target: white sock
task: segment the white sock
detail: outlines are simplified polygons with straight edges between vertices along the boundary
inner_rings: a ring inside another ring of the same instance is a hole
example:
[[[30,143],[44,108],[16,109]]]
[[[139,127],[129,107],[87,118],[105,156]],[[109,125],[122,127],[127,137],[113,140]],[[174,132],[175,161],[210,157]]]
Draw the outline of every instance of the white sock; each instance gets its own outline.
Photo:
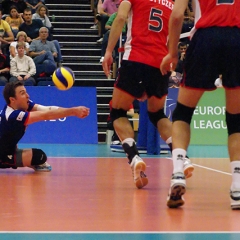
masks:
[[[230,162],[231,169],[232,175],[232,181],[231,190],[237,189],[235,190],[240,190],[240,161],[238,160],[239,161],[234,161]]]
[[[180,148],[177,148],[172,151],[173,167],[173,173],[175,173],[179,172],[183,173],[183,168],[184,160],[186,155],[186,151],[185,150]]]
[[[136,142],[135,141],[133,138],[127,138],[122,141],[122,145],[125,143],[127,143],[130,147],[134,145],[132,144]]]

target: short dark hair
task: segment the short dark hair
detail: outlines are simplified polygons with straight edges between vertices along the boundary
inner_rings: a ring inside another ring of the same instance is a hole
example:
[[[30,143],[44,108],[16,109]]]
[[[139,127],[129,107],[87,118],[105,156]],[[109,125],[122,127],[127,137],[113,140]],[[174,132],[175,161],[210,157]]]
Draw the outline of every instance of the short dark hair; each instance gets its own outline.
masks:
[[[24,86],[24,85],[22,81],[12,81],[14,82],[10,82],[6,84],[3,90],[3,95],[5,100],[7,104],[10,104],[10,97],[15,97],[16,95],[16,93],[15,89],[20,86]]]
[[[30,11],[32,14],[32,9],[29,7],[28,7],[24,9],[23,13],[28,12]]]

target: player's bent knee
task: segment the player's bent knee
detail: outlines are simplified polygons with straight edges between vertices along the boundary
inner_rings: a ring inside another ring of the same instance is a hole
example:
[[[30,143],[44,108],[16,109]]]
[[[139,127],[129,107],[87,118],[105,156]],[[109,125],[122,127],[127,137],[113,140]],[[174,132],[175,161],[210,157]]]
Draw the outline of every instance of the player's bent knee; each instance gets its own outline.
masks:
[[[110,115],[112,122],[113,122],[119,118],[123,117],[127,118],[127,111],[126,111],[122,109],[118,109],[112,108]]]
[[[226,122],[228,131],[228,135],[230,135],[236,133],[240,133],[240,113],[236,114],[231,114],[226,111]]]
[[[195,109],[196,108],[192,108],[184,105],[178,102],[177,103],[176,107],[173,113],[172,119],[173,123],[175,121],[183,121],[189,124],[190,125],[193,113]]]
[[[157,127],[157,124],[160,119],[167,118],[164,112],[164,109],[163,108],[158,111],[156,112],[149,112],[148,110],[148,115],[150,120],[155,127]]]
[[[40,165],[46,162],[47,160],[47,156],[41,149],[37,149],[33,148],[32,151],[32,156],[31,165]]]

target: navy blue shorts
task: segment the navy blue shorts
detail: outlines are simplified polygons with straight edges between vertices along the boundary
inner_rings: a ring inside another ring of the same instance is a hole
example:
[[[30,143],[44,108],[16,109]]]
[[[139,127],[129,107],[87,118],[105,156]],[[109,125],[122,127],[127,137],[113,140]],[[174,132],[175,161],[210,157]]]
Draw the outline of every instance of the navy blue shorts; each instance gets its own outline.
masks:
[[[169,75],[162,75],[159,68],[157,68],[141,63],[125,60],[123,60],[121,65],[115,85],[118,88],[128,93],[137,99],[142,97],[145,91],[148,97],[154,96],[158,98],[162,98],[164,96],[168,94],[168,83]]]
[[[222,74],[223,87],[231,88],[240,87],[240,29],[235,27],[210,27],[212,28],[198,29],[191,41],[186,53],[186,58],[184,66],[184,75],[181,85],[199,89],[211,90],[216,88],[214,83],[219,74]]]

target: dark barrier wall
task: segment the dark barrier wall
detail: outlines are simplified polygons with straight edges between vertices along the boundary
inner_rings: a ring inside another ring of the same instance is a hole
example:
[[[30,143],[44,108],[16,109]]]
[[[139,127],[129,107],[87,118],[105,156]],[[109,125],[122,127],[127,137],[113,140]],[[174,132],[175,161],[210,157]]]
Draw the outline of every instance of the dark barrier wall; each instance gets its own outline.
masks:
[[[36,123],[32,124],[27,127],[26,132],[20,143],[46,143],[69,144],[98,144],[97,129],[97,112],[96,91],[96,87],[74,87],[66,91],[61,91],[53,87],[26,87],[27,91],[30,95],[30,99],[37,103],[48,106],[54,105],[55,106],[67,107],[78,106],[85,106],[90,108],[90,114],[86,119],[81,119],[74,117],[70,117],[56,120],[46,121]],[[3,87],[0,87],[1,94],[0,99],[0,110],[4,107],[5,103],[4,99],[2,95]]]

